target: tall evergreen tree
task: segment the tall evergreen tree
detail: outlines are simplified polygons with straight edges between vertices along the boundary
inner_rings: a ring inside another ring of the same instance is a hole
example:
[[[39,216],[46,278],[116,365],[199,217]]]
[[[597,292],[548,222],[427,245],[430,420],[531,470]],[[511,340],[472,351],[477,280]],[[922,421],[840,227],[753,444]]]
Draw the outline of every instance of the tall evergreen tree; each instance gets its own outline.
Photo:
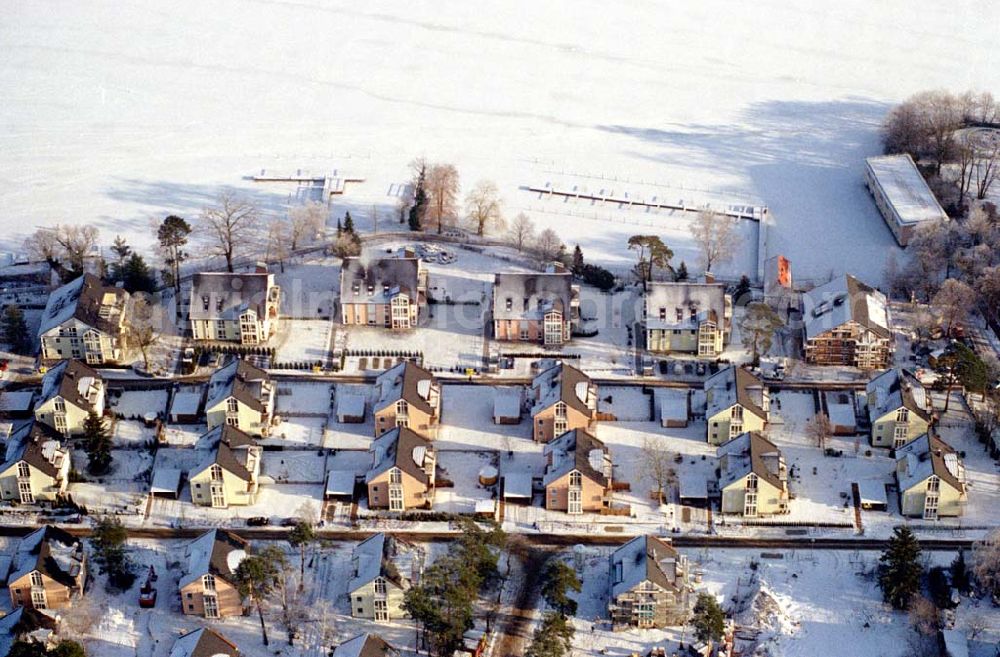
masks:
[[[139,253],[134,253],[125,261],[121,279],[124,284],[124,288],[131,293],[138,292],[152,293],[156,287],[155,277],[145,262],[144,258]]]
[[[299,547],[300,551],[300,578],[298,586],[299,591],[304,590],[304,573],[306,550],[308,544],[314,541],[316,537],[312,524],[306,520],[298,520],[293,527],[289,535],[289,543],[294,547]]]
[[[132,252],[131,248],[122,236],[117,235],[114,240],[111,249],[117,258],[112,268],[112,276],[117,280],[121,280],[124,268],[125,261]]]
[[[581,276],[584,270],[584,258],[581,247],[578,243],[574,248],[572,256],[571,270],[574,275]]]
[[[551,607],[562,616],[575,615],[577,608],[577,602],[569,596],[569,591],[581,592],[581,584],[574,569],[561,560],[553,559],[548,563],[543,574],[542,596]]]
[[[84,423],[84,436],[88,458],[88,470],[92,475],[99,476],[109,473],[113,460],[111,452],[112,441],[104,420],[92,411]]]
[[[108,575],[108,585],[110,589],[115,589],[122,591],[129,589],[135,581],[133,566],[126,552],[125,547],[128,536],[127,531],[117,518],[103,517],[96,524],[91,541],[92,548],[101,573]]]
[[[422,231],[422,222],[428,201],[425,185],[425,167],[422,165],[418,174],[414,194],[414,202],[410,209],[408,220],[410,231]]]
[[[574,628],[565,617],[557,613],[548,613],[543,616],[541,624],[534,634],[532,642],[526,653],[526,657],[562,657],[570,652]]]
[[[685,262],[681,261],[676,273],[676,280],[680,282],[689,280],[689,273]]]
[[[157,236],[160,246],[163,250],[164,260],[172,272],[172,283],[177,294],[180,290],[180,264],[189,257],[183,248],[187,244],[189,236],[192,230],[189,224],[183,218],[173,215],[166,217],[158,229]]]
[[[970,577],[964,554],[964,550],[960,550],[950,566],[951,580],[953,586],[959,591],[964,593],[968,591],[970,587]]]
[[[257,609],[262,632],[263,644],[268,647],[269,643],[262,608],[263,601],[272,593],[279,584],[279,580],[284,567],[284,554],[279,548],[269,547],[262,550],[258,553],[245,557],[236,569],[235,576],[238,591],[243,597],[248,598],[253,602]]]
[[[26,355],[30,352],[32,343],[23,313],[18,306],[12,304],[5,307],[0,325],[4,341],[8,343],[14,353]]]
[[[350,235],[354,235],[356,233],[353,218],[348,210],[345,214],[344,222],[344,226],[343,228],[344,232]]]
[[[695,636],[700,641],[718,641],[722,639],[725,628],[725,614],[713,595],[705,593],[700,593],[697,598],[693,611],[691,622],[695,629]]]
[[[885,601],[898,609],[907,609],[912,598],[919,592],[922,567],[919,561],[921,551],[918,541],[910,529],[904,526],[897,526],[889,540],[887,548],[880,557],[879,582]]]

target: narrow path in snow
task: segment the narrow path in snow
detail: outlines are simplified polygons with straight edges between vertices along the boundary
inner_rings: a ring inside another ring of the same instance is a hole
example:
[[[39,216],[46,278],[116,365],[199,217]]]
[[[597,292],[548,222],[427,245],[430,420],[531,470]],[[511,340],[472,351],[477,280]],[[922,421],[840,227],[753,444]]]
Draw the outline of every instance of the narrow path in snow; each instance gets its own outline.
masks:
[[[547,563],[554,555],[551,551],[520,544],[511,548],[512,556],[516,557],[517,563],[522,572],[519,582],[520,586],[511,605],[504,605],[498,629],[499,640],[492,657],[518,657],[524,654],[530,642],[535,612],[538,605],[542,582],[541,574]]]

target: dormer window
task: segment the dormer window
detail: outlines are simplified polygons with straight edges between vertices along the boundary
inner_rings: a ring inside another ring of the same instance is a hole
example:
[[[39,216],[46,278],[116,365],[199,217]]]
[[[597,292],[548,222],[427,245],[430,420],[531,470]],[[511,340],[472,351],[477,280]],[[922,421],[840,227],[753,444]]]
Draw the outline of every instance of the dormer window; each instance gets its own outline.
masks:
[[[223,472],[221,467],[217,464],[213,464],[210,469],[210,476],[213,481],[223,481]]]
[[[505,307],[508,312],[512,311],[512,308],[513,302],[511,297],[507,297]]]
[[[582,474],[578,471],[574,471],[570,473],[570,486],[575,487],[582,487]]]
[[[30,467],[27,462],[22,461],[18,463],[18,477],[23,478],[28,478],[31,474]]]
[[[526,311],[530,308],[529,307],[530,300],[528,297],[524,297],[523,300],[523,310]]]
[[[216,301],[216,310],[217,312],[221,312],[223,307],[223,299],[219,297]]]
[[[679,322],[683,320],[683,309],[681,308],[677,308],[675,309],[676,315],[676,320]]]
[[[354,281],[352,285],[352,291],[354,295],[358,295],[360,292],[360,284],[358,281]]]
[[[383,295],[388,297],[389,293],[389,289],[390,289],[388,284],[383,284]]]
[[[367,292],[369,297],[375,296],[374,295],[374,286],[373,284],[369,284],[367,288]]]
[[[210,299],[208,295],[202,295],[203,310],[207,311],[209,308],[210,303]]]
[[[66,407],[64,399],[60,397],[54,399],[53,405],[55,412],[60,413],[65,413]]]
[[[664,307],[660,307],[659,310],[659,318],[662,322],[666,320],[666,308]]]

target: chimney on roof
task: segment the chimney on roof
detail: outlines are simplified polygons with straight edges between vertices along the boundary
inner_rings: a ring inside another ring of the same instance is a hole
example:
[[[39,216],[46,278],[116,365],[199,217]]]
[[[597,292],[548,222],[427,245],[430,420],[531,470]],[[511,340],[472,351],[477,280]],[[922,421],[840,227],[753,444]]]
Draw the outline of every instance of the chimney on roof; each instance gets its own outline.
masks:
[[[257,261],[255,264],[255,268],[254,273],[263,274],[268,273],[268,267],[266,262],[262,261]]]
[[[715,277],[713,273],[706,271],[700,278],[700,282],[707,284],[715,284]]]

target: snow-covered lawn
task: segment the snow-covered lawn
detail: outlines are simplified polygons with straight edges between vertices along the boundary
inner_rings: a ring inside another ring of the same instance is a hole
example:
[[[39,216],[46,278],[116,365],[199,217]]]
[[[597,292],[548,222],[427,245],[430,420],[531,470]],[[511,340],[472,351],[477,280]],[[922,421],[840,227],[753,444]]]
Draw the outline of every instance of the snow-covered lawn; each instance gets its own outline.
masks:
[[[276,349],[275,363],[288,363],[324,361],[329,357],[331,333],[334,324],[329,320],[307,319],[280,319],[276,334],[271,339],[268,344]]]
[[[136,391],[128,390],[121,391],[119,396],[109,395],[110,408],[113,412],[126,419],[142,419],[146,414],[151,412],[157,414],[161,417],[165,417],[168,394],[167,390]]]
[[[330,408],[332,384],[320,382],[300,382],[278,381],[275,409],[276,414],[283,417],[297,416],[297,415],[326,417],[330,413]]]
[[[531,415],[525,414],[519,424],[501,425],[493,423],[494,401],[498,393],[498,388],[479,385],[449,385],[444,387],[442,395],[442,424],[435,445],[440,450],[456,449],[531,450],[538,448],[531,439]]]
[[[280,483],[288,482],[297,483],[323,483],[325,479],[325,466],[326,456],[315,451],[301,451],[283,450],[279,451],[265,452],[262,458],[262,469],[261,474],[268,476]]]

